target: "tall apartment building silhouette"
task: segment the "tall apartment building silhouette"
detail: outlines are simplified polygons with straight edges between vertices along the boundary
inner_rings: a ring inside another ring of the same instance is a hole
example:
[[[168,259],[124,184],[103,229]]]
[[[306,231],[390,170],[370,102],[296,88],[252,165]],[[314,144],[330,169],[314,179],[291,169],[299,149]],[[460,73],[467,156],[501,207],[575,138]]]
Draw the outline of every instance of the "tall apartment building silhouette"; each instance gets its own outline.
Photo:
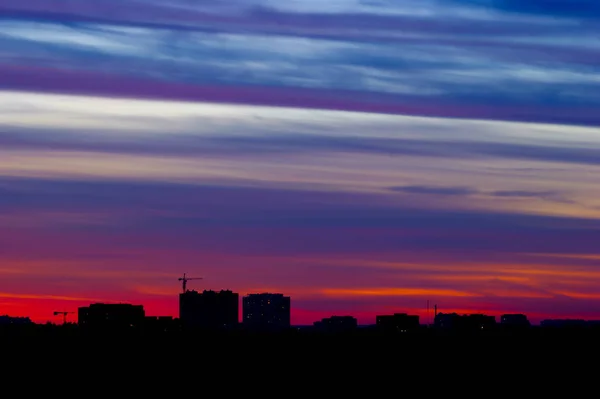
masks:
[[[228,329],[235,328],[239,323],[239,294],[228,290],[222,290],[218,292],[210,290],[201,292],[191,290],[179,294],[179,316],[181,323],[184,328],[218,329]]]

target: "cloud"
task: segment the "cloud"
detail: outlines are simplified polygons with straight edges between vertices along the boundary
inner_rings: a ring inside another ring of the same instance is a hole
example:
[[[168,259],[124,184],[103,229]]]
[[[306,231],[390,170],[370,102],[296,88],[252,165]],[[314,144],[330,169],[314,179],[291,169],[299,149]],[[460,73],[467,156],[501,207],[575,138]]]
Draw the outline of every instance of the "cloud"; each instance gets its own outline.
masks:
[[[554,217],[503,212],[444,210],[430,209],[419,200],[401,202],[393,206],[382,206],[377,196],[280,189],[175,184],[59,181],[6,179],[0,184],[3,188],[0,205],[7,212],[26,216],[58,211],[93,215],[98,212],[115,216],[106,224],[87,223],[83,216],[69,227],[69,231],[96,232],[108,237],[116,233],[125,240],[162,248],[217,248],[234,253],[282,253],[292,254],[366,252],[401,250],[423,251],[434,250],[472,250],[533,253],[578,252],[596,253],[595,240],[600,238],[600,225],[598,220]],[[54,225],[62,224],[57,220]]]
[[[281,154],[308,154],[316,152],[333,153],[356,153],[392,156],[411,156],[434,157],[454,159],[476,159],[480,157],[488,157],[587,165],[600,165],[600,148],[564,147],[562,148],[543,144],[493,143],[465,140],[444,141],[440,140],[375,137],[336,137],[312,134],[267,134],[252,136],[247,135],[193,136],[186,134],[167,134],[157,137],[147,137],[143,141],[117,138],[109,140],[102,134],[90,134],[86,136],[76,136],[59,132],[49,134],[35,131],[28,132],[14,128],[0,129],[0,142],[4,149],[32,149],[65,151],[77,151],[122,154],[168,155],[175,156],[206,155],[235,156]],[[518,196],[532,196],[525,193],[500,192],[492,194],[499,197]],[[392,187],[396,191],[406,191],[412,188]],[[413,191],[421,188],[413,187]]]
[[[545,200],[557,202],[568,203],[573,203],[575,202],[564,197],[564,195],[555,191],[542,191],[520,190],[508,190],[504,191],[495,191],[488,194],[496,197],[507,198],[514,198],[518,199],[527,198],[539,198]]]
[[[37,299],[41,300],[62,301],[73,301],[77,302],[90,301],[98,301],[93,299],[87,298],[73,297],[67,296],[47,295],[25,294],[12,293],[0,292],[0,298],[15,299]]]
[[[552,192],[541,192],[521,190],[515,190],[513,191],[500,191],[492,192],[491,195],[502,197],[530,197],[549,196],[556,195]]]
[[[547,15],[559,18],[572,18],[574,17],[588,19],[596,19],[600,18],[600,6],[596,0],[571,0],[567,2],[554,0],[533,0],[525,2],[517,0],[454,0],[459,3],[468,4],[472,4],[491,7],[512,12],[523,13],[537,15]]]
[[[595,128],[451,119],[406,117],[397,115],[325,110],[305,110],[288,107],[253,106],[132,99],[115,99],[16,92],[0,93],[0,143],[4,151],[13,150],[12,155],[31,150],[69,154],[83,153],[182,158],[193,158],[198,155],[226,158],[287,155],[308,156],[325,153],[333,155],[358,154],[379,156],[381,160],[419,157],[477,162],[487,159],[494,160],[508,159],[522,161],[522,164],[512,164],[513,173],[543,173],[553,162],[568,165],[597,165],[600,158],[600,140]],[[286,94],[276,90],[270,93],[232,91],[228,94],[215,89],[214,93],[239,97],[270,94],[264,98],[275,99]],[[526,162],[545,162],[535,168]],[[329,93],[334,99],[337,94]]]
[[[467,187],[461,187],[441,186],[437,187],[429,186],[397,186],[388,188],[392,191],[410,194],[437,196],[471,196],[475,195],[484,196],[488,196],[511,199],[539,199],[551,202],[557,202],[570,204],[574,204],[577,202],[565,198],[563,194],[553,191],[510,190],[500,191],[494,191],[488,192]]]
[[[238,186],[377,195],[382,202],[398,200],[389,187],[411,192],[430,207],[447,209],[508,211],[597,218],[594,189],[590,189],[588,176],[598,165],[599,138],[594,128],[466,120],[454,120],[318,110],[183,102],[168,102],[47,95],[11,92],[0,95],[0,155],[0,174],[8,176],[129,181],[182,182],[215,186]],[[92,220],[104,224],[105,215],[97,213]],[[68,220],[76,221],[79,216],[72,215]]]
[[[477,193],[477,191],[466,187],[440,187],[418,186],[399,186],[395,187],[391,187],[390,190],[403,193],[414,194],[438,195],[443,196],[449,195],[450,196],[463,196],[472,194]]]
[[[513,2],[419,2],[406,6],[345,1],[329,7],[306,1],[285,5],[268,1],[232,2],[220,4],[177,2],[167,5],[149,1],[92,3],[44,2],[34,0],[28,4],[10,1],[0,6],[3,16],[0,42],[4,49],[0,87],[7,89],[87,93],[96,95],[146,97],[249,103],[439,116],[599,125],[596,109],[600,101],[599,81],[594,68],[598,60],[597,28],[585,22],[594,13],[589,2],[586,17],[573,14],[561,19],[553,12],[520,7],[525,13],[514,13],[517,8]],[[38,68],[42,59],[47,68]]]

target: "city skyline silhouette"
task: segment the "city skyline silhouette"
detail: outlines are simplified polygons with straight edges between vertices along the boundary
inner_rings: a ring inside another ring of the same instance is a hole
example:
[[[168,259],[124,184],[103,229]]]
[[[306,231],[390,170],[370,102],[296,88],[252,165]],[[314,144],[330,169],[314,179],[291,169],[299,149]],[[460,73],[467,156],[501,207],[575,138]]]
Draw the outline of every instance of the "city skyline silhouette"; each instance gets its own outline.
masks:
[[[524,313],[505,313],[498,316],[480,313],[461,314],[454,311],[440,312],[437,304],[430,305],[428,300],[425,315],[396,312],[389,314],[377,314],[374,323],[360,324],[354,316],[349,314],[334,314],[315,321],[309,325],[294,324],[291,320],[292,304],[291,298],[282,293],[268,292],[240,294],[227,289],[215,290],[196,290],[187,288],[187,282],[194,280],[203,280],[203,277],[187,277],[185,272],[178,280],[181,284],[182,289],[179,293],[178,315],[150,315],[144,310],[144,305],[120,302],[98,302],[79,307],[76,311],[54,311],[52,315],[62,317],[62,323],[48,321],[44,324],[64,325],[75,324],[85,329],[90,324],[89,320],[102,324],[113,317],[128,328],[136,324],[153,323],[159,325],[166,324],[178,330],[189,328],[203,330],[235,330],[239,328],[252,332],[279,332],[310,327],[313,332],[343,332],[354,331],[361,327],[376,328],[384,332],[403,333],[428,327],[443,330],[452,330],[465,324],[475,330],[484,329],[495,329],[498,325],[506,327],[526,327],[539,326],[549,328],[580,328],[591,327],[600,329],[600,320],[588,320],[574,317],[545,319],[538,324],[532,323]],[[37,324],[27,316],[0,315],[0,324],[5,326],[27,324]],[[77,319],[68,321],[69,314]]]
[[[310,325],[292,325],[291,320],[291,298],[279,293],[257,293],[244,295],[241,299],[239,294],[229,290],[211,291],[186,290],[179,293],[179,317],[148,315],[142,305],[119,303],[94,303],[78,308],[77,312],[55,311],[54,315],[62,316],[62,323],[34,323],[29,317],[13,317],[0,314],[0,337],[61,337],[97,339],[101,337],[108,338],[167,338],[196,340],[203,337],[274,337],[281,336],[305,338],[318,337],[351,336],[369,338],[382,337],[411,338],[477,337],[500,338],[562,338],[567,339],[595,337],[600,333],[600,320],[562,319],[543,320],[539,325],[532,324],[525,314],[502,314],[498,321],[495,316],[480,314],[439,313],[437,305],[433,305],[433,319],[423,322],[419,316],[405,313],[379,314],[374,324],[359,325],[357,319],[350,315],[334,315],[316,321]],[[77,315],[77,321],[67,321],[67,316],[72,313]],[[183,285],[187,283],[182,277]]]

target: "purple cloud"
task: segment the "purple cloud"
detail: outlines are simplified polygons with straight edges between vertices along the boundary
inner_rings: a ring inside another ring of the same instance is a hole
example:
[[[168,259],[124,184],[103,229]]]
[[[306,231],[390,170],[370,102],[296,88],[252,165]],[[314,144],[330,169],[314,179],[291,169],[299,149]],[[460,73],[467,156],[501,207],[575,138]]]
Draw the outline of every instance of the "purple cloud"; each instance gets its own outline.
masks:
[[[73,212],[77,214],[116,215],[105,224],[87,223],[83,217],[81,225],[71,224],[70,230],[95,232],[104,235],[120,234],[124,237],[146,237],[154,248],[175,246],[190,249],[214,249],[234,253],[278,253],[282,255],[322,253],[369,253],[397,251],[471,251],[475,248],[490,254],[495,252],[518,253],[595,253],[597,241],[600,237],[600,225],[597,220],[514,214],[499,212],[429,210],[419,199],[400,201],[396,207],[382,207],[376,196],[370,195],[277,189],[139,183],[46,181],[41,180],[3,179],[0,206],[7,212],[18,214],[35,214],[39,212]],[[172,238],[161,242],[166,234]]]
[[[159,4],[154,2],[108,1],[100,3],[85,1],[76,2],[33,0],[25,3],[14,0],[6,0],[0,7],[3,15],[10,17],[48,18],[58,20],[136,24],[164,24],[170,27],[179,27],[183,29],[208,28],[236,31],[243,29],[251,29],[264,32],[279,33],[299,32],[306,34],[312,32],[326,35],[328,31],[359,30],[364,31],[423,32],[438,34],[465,35],[524,35],[558,33],[564,33],[566,24],[542,22],[532,19],[524,22],[508,18],[493,20],[481,20],[457,17],[436,19],[414,15],[387,15],[383,13],[373,14],[350,10],[338,12],[308,11],[283,11],[264,5],[259,1],[233,4],[229,9],[210,3],[199,4],[193,7],[188,4],[184,7],[178,7],[178,3],[168,4]]]
[[[548,114],[547,107],[520,107],[492,105],[464,104],[454,104],[451,99],[432,102],[414,98],[376,93],[358,93],[339,91],[326,91],[317,89],[245,86],[203,86],[164,81],[150,80],[131,77],[63,69],[10,65],[0,65],[0,89],[73,94],[129,98],[212,102],[219,103],[248,104],[366,112],[460,118],[469,118],[566,123],[571,122],[594,125],[600,124],[600,116],[595,112],[595,108],[575,106],[571,108],[561,107],[557,115]]]
[[[207,101],[249,103],[390,113],[599,125],[595,110],[600,102],[593,67],[599,53],[592,42],[598,27],[583,21],[574,25],[571,19],[551,18],[540,9],[530,17],[532,8],[517,14],[513,3],[495,3],[496,8],[484,8],[480,2],[440,2],[436,7],[436,15],[424,16],[402,9],[400,13],[394,13],[399,5],[364,5],[335,11],[322,4],[300,9],[291,5],[272,7],[258,0],[250,2],[207,3],[103,2],[32,1],[19,3],[12,0],[0,4],[0,14],[6,24],[3,48],[7,49],[0,87],[7,89],[69,92]],[[33,70],[43,59],[49,70]],[[71,31],[52,31],[67,25]],[[128,33],[114,29],[139,29]],[[113,45],[126,45],[117,52]]]

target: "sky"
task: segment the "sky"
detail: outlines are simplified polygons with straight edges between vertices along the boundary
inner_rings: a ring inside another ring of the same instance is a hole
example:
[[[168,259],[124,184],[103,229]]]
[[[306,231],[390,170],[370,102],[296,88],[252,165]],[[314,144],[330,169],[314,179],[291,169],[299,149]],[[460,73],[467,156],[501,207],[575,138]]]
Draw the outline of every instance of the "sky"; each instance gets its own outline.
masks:
[[[144,304],[147,315],[176,315],[181,274],[204,279],[188,282],[192,289],[230,289],[241,294],[276,291],[292,297],[292,323],[305,325],[332,315],[354,315],[362,325],[374,323],[376,314],[413,313],[430,323],[434,304],[440,312],[500,314],[525,313],[533,323],[549,318],[600,319],[600,3],[595,0],[288,0],[284,2],[269,0],[102,0],[3,0],[0,4],[0,314],[31,317],[36,322],[62,321],[53,311],[76,312],[78,307],[100,302]]]

